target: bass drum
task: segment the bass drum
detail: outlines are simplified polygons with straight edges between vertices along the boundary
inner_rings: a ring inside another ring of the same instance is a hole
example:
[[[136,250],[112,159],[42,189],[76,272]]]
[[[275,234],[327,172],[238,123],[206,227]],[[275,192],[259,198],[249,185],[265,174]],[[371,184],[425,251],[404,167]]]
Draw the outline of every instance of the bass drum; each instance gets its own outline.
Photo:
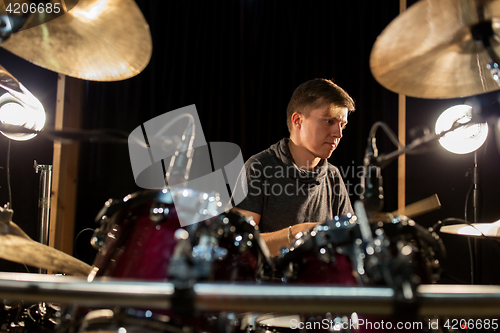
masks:
[[[235,210],[216,215],[217,208],[221,206],[218,196],[189,190],[180,190],[174,193],[164,190],[139,192],[128,196],[122,201],[108,201],[97,217],[101,224],[94,234],[93,243],[100,248],[88,280],[103,277],[156,281],[169,281],[183,285],[198,281],[255,281],[261,278],[264,267],[272,265],[267,248],[259,236],[258,229],[252,220],[247,220]],[[205,331],[219,332],[221,327],[228,331],[240,331],[238,316],[228,313],[195,313],[193,308],[177,312],[162,310],[114,307],[110,309],[94,309],[73,307],[69,314],[73,319],[70,323],[66,323],[65,331],[92,332],[189,332]],[[178,215],[182,209],[189,209],[197,214],[199,222],[181,228]],[[174,205],[173,195],[181,196],[183,206],[179,207],[179,201]]]

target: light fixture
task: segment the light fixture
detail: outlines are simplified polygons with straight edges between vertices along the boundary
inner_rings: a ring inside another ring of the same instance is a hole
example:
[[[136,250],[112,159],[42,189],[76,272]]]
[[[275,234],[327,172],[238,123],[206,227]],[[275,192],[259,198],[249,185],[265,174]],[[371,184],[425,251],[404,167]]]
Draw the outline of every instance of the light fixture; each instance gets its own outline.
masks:
[[[31,94],[19,94],[15,97],[9,93],[6,93],[0,97],[0,123],[3,124],[21,126],[29,130],[38,131],[42,129],[45,123],[46,119],[45,111],[42,104]],[[36,133],[12,133],[4,130],[0,132],[7,137],[13,140],[20,141],[25,141],[31,139],[36,136]]]
[[[488,134],[488,127],[487,123],[478,123],[472,122],[446,134],[443,137],[439,139],[440,144],[447,150],[456,154],[466,154],[475,151],[484,144]],[[434,133],[439,134],[451,128],[456,124],[464,124],[470,122],[472,118],[472,107],[468,105],[457,105],[447,109],[441,114],[437,120]]]

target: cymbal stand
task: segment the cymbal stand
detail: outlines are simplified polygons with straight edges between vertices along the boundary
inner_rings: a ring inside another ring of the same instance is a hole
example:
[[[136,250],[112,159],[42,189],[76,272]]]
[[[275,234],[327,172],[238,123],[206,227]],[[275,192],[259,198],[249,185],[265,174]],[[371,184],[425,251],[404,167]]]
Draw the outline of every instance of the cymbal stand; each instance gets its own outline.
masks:
[[[478,162],[477,149],[474,153],[474,165],[472,178],[473,182],[473,223],[478,223],[480,220],[480,200],[479,177]],[[479,238],[474,238],[473,243],[473,253],[472,257],[474,260],[472,267],[473,272],[471,280],[471,284],[481,284],[482,278],[482,266],[481,262],[482,252],[480,240]]]
[[[40,235],[39,239],[40,243],[44,245],[48,245],[49,226],[50,216],[50,204],[52,185],[52,175],[53,165],[45,165],[37,164],[36,159],[34,162],[34,166],[36,173],[40,172],[39,193],[38,207],[39,209],[38,217],[40,229]],[[40,274],[45,274],[46,270],[40,268],[39,271]]]

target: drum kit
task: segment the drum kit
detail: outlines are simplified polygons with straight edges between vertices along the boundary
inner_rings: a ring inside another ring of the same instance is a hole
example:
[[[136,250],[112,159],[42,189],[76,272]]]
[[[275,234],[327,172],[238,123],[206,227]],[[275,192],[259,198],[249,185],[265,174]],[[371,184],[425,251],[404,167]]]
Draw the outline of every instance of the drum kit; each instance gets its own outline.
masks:
[[[233,209],[214,216],[211,207],[220,203],[217,194],[194,191],[186,188],[167,187],[162,190],[148,190],[128,195],[122,200],[108,200],[98,215],[92,245],[99,250],[92,267],[66,254],[31,240],[12,220],[12,212],[7,205],[0,209],[0,258],[73,276],[7,273],[0,274],[0,332],[287,332],[297,328],[300,332],[365,330],[356,325],[363,321],[386,319],[430,320],[440,316],[461,315],[470,317],[499,316],[500,289],[492,286],[431,286],[439,280],[441,258],[445,255],[445,249],[436,231],[417,224],[410,218],[440,206],[436,196],[401,211],[368,215],[356,208],[356,215],[336,217],[296,236],[289,248],[283,248],[277,257],[271,257],[254,221]],[[411,96],[427,98],[446,98],[472,95],[499,89],[496,35],[500,13],[500,1],[422,0],[394,20],[377,39],[370,58],[373,75],[387,88]],[[29,61],[53,71],[84,79],[105,81],[122,79],[136,75],[148,64],[152,49],[148,25],[132,0],[80,0],[66,3],[73,9],[58,18],[41,25],[32,18],[32,27],[21,34],[14,34],[1,46]],[[500,222],[441,226],[440,232],[500,240]],[[196,210],[203,218],[201,222],[181,227],[178,217],[182,209]],[[100,61],[90,61],[99,52]]]

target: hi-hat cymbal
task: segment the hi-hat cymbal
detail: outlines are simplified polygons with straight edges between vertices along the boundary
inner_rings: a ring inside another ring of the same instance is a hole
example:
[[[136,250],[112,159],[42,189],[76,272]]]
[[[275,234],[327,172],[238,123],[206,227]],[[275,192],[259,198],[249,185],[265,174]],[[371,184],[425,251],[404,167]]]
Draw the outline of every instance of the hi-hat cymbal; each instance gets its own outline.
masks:
[[[500,221],[497,221],[493,223],[484,223],[464,224],[460,224],[447,226],[443,226],[440,230],[442,232],[459,235],[489,237],[500,238]]]
[[[0,207],[0,258],[43,269],[75,275],[86,276],[90,273],[91,267],[85,263],[67,254],[55,249],[34,241],[18,226],[10,220],[14,212],[7,205],[4,207]]]
[[[85,263],[65,253],[27,238],[11,234],[0,234],[0,257],[3,259],[56,272],[60,272],[80,276],[88,276],[92,268]]]
[[[475,95],[500,89],[486,66],[490,61],[488,54],[482,42],[474,40],[470,28],[480,22],[491,21],[495,36],[500,36],[500,1],[480,0],[457,1],[453,0],[423,0],[416,3],[390,23],[377,39],[372,50],[370,61],[371,71],[378,82],[390,90],[410,96],[424,98],[451,98]],[[491,45],[496,54],[500,54],[500,46],[496,43]]]
[[[149,27],[136,3],[132,0],[81,0],[74,6],[75,0],[64,0],[68,8],[74,7],[65,14],[41,25],[35,18],[32,23],[34,27],[15,33],[5,42],[0,45],[13,53],[41,67],[69,76],[87,80],[102,81],[113,81],[127,79],[140,73],[148,65],[152,52],[152,42]]]

